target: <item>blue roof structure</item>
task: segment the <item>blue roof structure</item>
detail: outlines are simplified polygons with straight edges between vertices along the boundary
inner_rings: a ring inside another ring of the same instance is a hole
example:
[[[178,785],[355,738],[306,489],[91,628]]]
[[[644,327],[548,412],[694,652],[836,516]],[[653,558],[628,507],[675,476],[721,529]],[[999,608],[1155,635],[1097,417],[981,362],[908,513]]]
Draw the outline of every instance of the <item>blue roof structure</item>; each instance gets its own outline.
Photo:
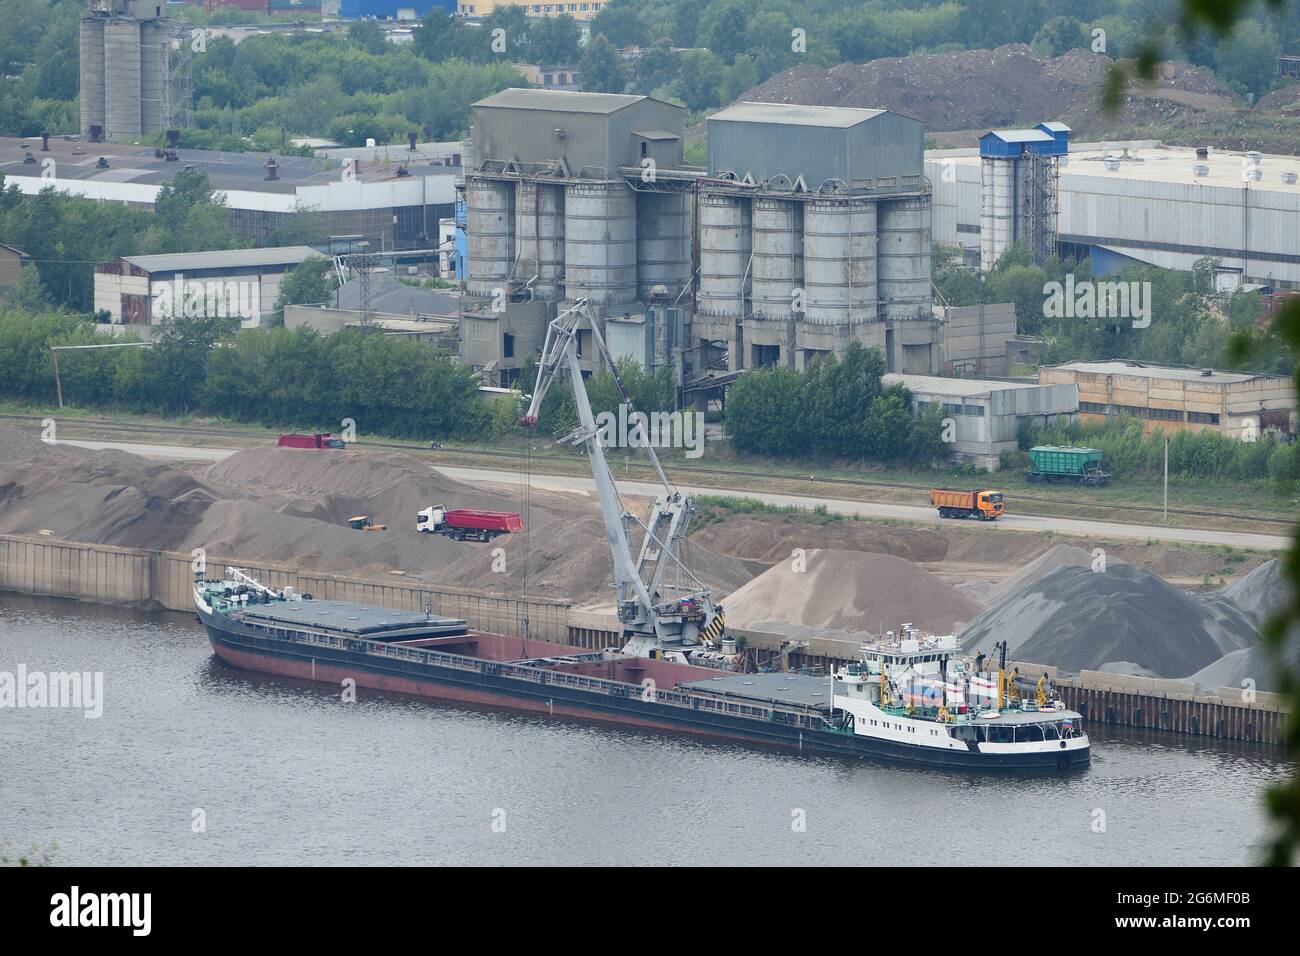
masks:
[[[1070,128],[1062,122],[1045,122],[1032,129],[1014,129],[992,130],[980,138],[980,153],[981,157],[1004,158],[1013,158],[1030,153],[1042,155],[1066,155],[1068,151]]]

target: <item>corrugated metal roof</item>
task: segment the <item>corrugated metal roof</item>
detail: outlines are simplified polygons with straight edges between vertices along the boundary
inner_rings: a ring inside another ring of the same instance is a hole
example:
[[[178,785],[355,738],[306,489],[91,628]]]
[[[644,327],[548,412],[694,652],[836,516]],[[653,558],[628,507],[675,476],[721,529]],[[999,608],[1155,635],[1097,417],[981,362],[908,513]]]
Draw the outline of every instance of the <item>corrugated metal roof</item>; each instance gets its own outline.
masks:
[[[313,256],[321,256],[319,252],[307,246],[288,246],[284,247],[238,250],[219,250],[203,252],[132,256],[121,257],[125,261],[148,272],[199,270],[277,265],[296,265]]]
[[[1204,375],[1202,369],[1140,364],[1121,361],[1093,362],[1079,361],[1049,367],[1095,374],[1120,375],[1144,378],[1157,378],[1218,384],[1237,384],[1261,378],[1286,378],[1284,376],[1261,373],[1209,370],[1211,375]]]
[[[634,130],[632,134],[648,140],[675,140],[681,138],[676,134],[662,130]]]
[[[991,130],[986,136],[991,135],[1005,142],[1050,142],[1054,139],[1050,134],[1039,129],[1005,129],[1003,130]]]
[[[509,88],[475,103],[474,107],[545,110],[563,112],[602,114],[612,113],[649,98],[641,95],[595,93],[533,89]]]
[[[1049,121],[1039,124],[1042,128],[1050,132],[1071,132],[1072,128],[1062,122],[1056,121]]]
[[[899,373],[886,373],[881,380],[886,385],[901,384],[913,392],[953,396],[970,397],[986,396],[997,391],[1036,390],[1045,386],[1030,382],[1006,382],[990,380],[955,378]]]
[[[881,115],[885,110],[750,102],[742,102],[710,115],[708,120],[796,125],[843,129],[852,127]]]

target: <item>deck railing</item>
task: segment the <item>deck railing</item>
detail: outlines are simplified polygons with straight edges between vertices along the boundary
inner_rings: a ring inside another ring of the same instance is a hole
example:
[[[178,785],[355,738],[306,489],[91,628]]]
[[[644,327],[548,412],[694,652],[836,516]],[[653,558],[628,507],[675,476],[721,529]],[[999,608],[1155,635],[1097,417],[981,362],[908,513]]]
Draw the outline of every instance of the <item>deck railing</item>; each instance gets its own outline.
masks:
[[[565,686],[627,699],[635,698],[675,707],[780,723],[808,729],[825,729],[821,713],[804,712],[786,707],[753,705],[680,691],[659,689],[650,685],[643,686],[597,677],[569,673],[531,665],[492,661],[434,650],[392,645],[378,641],[340,636],[308,628],[290,630],[256,622],[243,622],[279,639],[296,643],[348,651],[524,681],[544,686]]]

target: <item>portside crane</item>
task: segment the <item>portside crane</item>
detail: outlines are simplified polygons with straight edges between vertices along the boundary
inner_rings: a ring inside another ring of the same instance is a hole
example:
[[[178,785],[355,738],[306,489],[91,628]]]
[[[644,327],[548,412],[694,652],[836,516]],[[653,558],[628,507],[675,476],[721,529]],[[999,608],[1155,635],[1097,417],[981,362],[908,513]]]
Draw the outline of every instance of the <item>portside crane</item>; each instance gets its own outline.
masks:
[[[582,375],[578,351],[579,331],[589,327],[599,358],[610,371],[630,413],[632,405],[586,299],[579,299],[549,324],[540,359],[537,380],[523,424],[534,427],[547,391],[558,375],[567,372],[578,415],[578,427],[557,442],[583,446],[590,461],[613,564],[613,585],[617,594],[617,613],[623,640],[622,653],[632,656],[711,664],[724,655],[703,654],[722,644],[734,655],[725,627],[723,608],[712,600],[709,588],[688,569],[680,557],[693,509],[690,498],[678,491],[668,479],[647,435],[637,436],[661,484],[647,519],[640,519],[625,506],[608,463]],[[642,533],[638,552],[634,558],[628,530],[638,527]]]

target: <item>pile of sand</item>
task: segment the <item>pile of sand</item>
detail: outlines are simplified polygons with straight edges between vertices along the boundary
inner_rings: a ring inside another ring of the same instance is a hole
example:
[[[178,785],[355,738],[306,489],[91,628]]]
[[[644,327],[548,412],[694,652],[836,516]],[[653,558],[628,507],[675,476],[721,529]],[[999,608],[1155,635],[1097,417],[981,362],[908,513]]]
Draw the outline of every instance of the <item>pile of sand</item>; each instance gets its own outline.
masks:
[[[818,523],[793,515],[771,515],[763,517],[736,516],[701,528],[691,538],[717,551],[749,560],[771,564],[789,559],[796,548],[870,552],[893,554],[914,562],[931,562],[944,560],[949,546],[948,537],[940,530],[883,527],[876,523],[843,519]]]
[[[878,633],[908,622],[932,633],[950,633],[980,613],[980,606],[934,575],[904,559],[890,555],[830,550],[807,551],[805,570],[797,570],[794,560],[784,560],[736,591],[726,602],[727,622],[732,626],[745,629],[791,632],[791,628],[813,631],[830,630],[854,633]]]
[[[428,583],[513,594],[527,593],[586,603],[611,601],[611,558],[594,499],[586,495],[534,491],[526,517],[527,533],[506,536],[483,545],[415,531],[416,513],[432,505],[506,511],[522,511],[518,487],[484,487],[448,479],[419,460],[405,455],[267,448],[246,449],[216,464],[181,468],[117,451],[93,451],[45,444],[23,432],[6,428],[0,439],[0,532],[30,534],[47,530],[64,539],[117,546],[185,552],[202,547],[212,558],[283,563],[318,572],[378,576],[399,573]],[[721,597],[753,577],[743,561],[691,545],[691,569]],[[388,526],[384,532],[361,532],[348,527],[347,519],[360,513]],[[504,561],[494,560],[500,547]]]
[[[1111,560],[1105,572],[1094,572],[1091,568],[1065,564],[1010,593],[1000,603],[971,622],[958,636],[964,649],[990,652],[995,641],[1005,640],[1012,658],[1057,666],[1068,671],[1105,668],[1169,678],[1185,678],[1228,653],[1252,646],[1259,638],[1253,620],[1234,606],[1212,604],[1173,586],[1141,567]]]

